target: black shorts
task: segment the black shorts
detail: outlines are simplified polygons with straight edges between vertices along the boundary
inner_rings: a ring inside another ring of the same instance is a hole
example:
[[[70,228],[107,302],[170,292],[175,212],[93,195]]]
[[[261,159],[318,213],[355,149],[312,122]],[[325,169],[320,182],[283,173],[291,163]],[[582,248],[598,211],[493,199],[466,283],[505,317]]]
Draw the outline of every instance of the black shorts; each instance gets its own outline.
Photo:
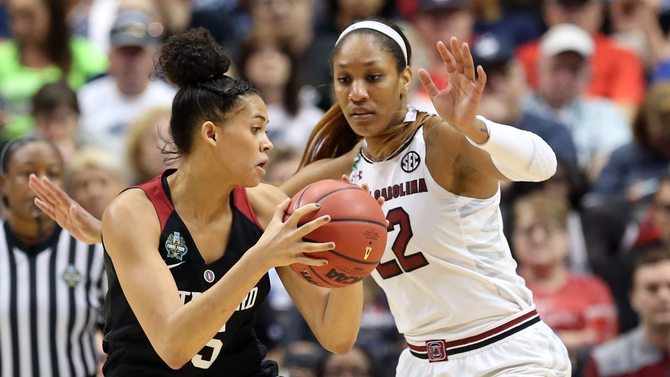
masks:
[[[261,370],[257,373],[249,377],[278,377],[278,364],[274,361],[270,360],[266,360],[261,363]]]

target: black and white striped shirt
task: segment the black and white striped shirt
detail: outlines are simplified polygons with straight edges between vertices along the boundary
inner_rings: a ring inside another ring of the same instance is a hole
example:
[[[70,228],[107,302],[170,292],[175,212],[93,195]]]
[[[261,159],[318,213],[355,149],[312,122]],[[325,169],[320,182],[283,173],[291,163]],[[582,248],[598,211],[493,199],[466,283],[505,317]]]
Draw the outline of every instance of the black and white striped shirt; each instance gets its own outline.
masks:
[[[17,239],[11,230],[7,221],[0,228],[0,377],[94,376],[99,358],[95,336],[106,288],[106,278],[104,273],[103,250],[101,245],[88,245],[75,240],[67,231],[58,228],[51,237],[39,245],[27,246]]]

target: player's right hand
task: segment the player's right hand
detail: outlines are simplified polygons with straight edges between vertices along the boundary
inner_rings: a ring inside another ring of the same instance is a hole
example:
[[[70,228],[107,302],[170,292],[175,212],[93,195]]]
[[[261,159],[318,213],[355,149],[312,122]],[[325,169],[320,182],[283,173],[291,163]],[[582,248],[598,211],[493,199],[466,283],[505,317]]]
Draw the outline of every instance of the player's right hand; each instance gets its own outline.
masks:
[[[75,238],[80,241],[89,244],[101,243],[101,221],[97,219],[84,209],[76,202],[69,197],[65,192],[55,185],[46,177],[37,178],[33,173],[30,176],[29,186],[36,195],[35,204]]]
[[[321,216],[305,224],[298,226],[299,221],[306,215],[319,209],[321,205],[312,203],[302,206],[294,211],[286,222],[282,221],[291,199],[285,199],[277,208],[271,221],[266,228],[264,233],[254,247],[259,251],[266,262],[269,268],[285,266],[295,263],[301,263],[306,265],[321,266],[328,264],[327,260],[309,257],[309,253],[335,249],[335,244],[331,242],[320,243],[306,242],[301,239],[318,228],[330,222],[330,216]]]

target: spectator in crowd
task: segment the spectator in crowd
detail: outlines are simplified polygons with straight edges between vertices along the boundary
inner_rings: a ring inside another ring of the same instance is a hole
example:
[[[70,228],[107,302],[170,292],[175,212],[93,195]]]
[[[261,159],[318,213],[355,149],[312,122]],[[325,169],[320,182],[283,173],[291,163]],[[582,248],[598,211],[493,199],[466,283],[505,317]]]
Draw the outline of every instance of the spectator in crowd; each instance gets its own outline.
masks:
[[[128,166],[130,173],[131,185],[140,184],[148,181],[159,175],[166,169],[170,167],[176,167],[176,163],[175,159],[168,156],[172,150],[172,143],[170,139],[169,125],[171,112],[168,108],[154,108],[141,115],[130,127],[127,140]]]
[[[543,14],[545,22],[549,28],[565,23],[573,24],[583,29],[593,37],[593,57],[589,62],[591,74],[588,84],[588,94],[608,98],[616,102],[631,120],[637,107],[643,101],[645,80],[642,64],[635,54],[623,48],[617,46],[611,38],[600,32],[603,22],[603,0],[545,0],[543,4]],[[518,57],[523,64],[527,75],[528,81],[533,87],[539,85],[539,71],[543,57],[539,41],[534,41],[521,46],[517,51]]]
[[[265,102],[269,119],[266,129],[268,136],[276,148],[293,148],[300,151],[304,150],[314,125],[323,117],[324,112],[308,100],[300,96],[301,81],[299,77],[298,65],[289,45],[281,40],[252,37],[240,48],[240,60],[238,66],[242,74],[242,78],[250,82],[259,92]]]
[[[352,0],[327,0],[327,17],[320,22],[320,30],[333,34],[337,37],[348,26],[358,20],[363,19],[378,17],[390,19],[395,16],[395,7],[394,0],[368,0],[364,1]]]
[[[630,296],[633,307],[641,319],[638,327],[616,339],[594,349],[584,377],[646,377],[667,376],[669,365],[668,355],[670,351],[670,252],[666,249],[656,249],[649,252],[637,259],[633,271],[632,288],[630,292]]]
[[[461,42],[471,42],[474,24],[474,19],[466,0],[452,0],[448,1],[438,0],[419,0],[418,11],[413,23],[421,39],[429,58],[426,66],[420,67],[427,70],[435,84],[439,88],[446,88],[448,84],[448,76],[444,66],[444,62],[436,48],[437,42],[447,40],[452,37],[456,37]],[[411,100],[411,104],[416,106],[420,110],[436,113],[424,88],[419,86],[417,96]]]
[[[634,141],[615,150],[610,157],[609,161],[594,184],[592,190],[600,195],[624,195],[633,202],[653,193],[650,189],[657,187],[658,179],[670,171],[670,83],[660,82],[649,88],[646,98],[633,124]]]
[[[2,357],[1,376],[68,376],[83,377],[95,375],[100,361],[99,348],[95,338],[106,288],[102,244],[89,245],[76,240],[45,213],[36,209],[33,202],[35,195],[28,187],[28,174],[32,173],[40,177],[48,176],[54,185],[60,186],[64,176],[64,163],[57,149],[47,141],[35,139],[20,139],[11,142],[3,149],[0,174],[1,197],[9,216],[0,229],[0,353]]]
[[[7,102],[9,113],[7,123],[0,134],[4,140],[26,134],[33,127],[33,120],[30,114],[30,100],[44,84],[63,80],[75,91],[92,78],[107,71],[107,60],[102,52],[85,39],[70,36],[65,19],[65,12],[61,0],[8,0],[11,17],[11,28],[14,39],[0,44],[0,96]]]
[[[38,136],[53,143],[59,150],[67,166],[80,146],[78,138],[80,111],[76,94],[65,82],[59,82],[47,84],[40,89],[32,100],[32,114],[35,120],[35,126],[34,133]]]
[[[249,1],[227,0],[211,1],[213,0],[191,0],[192,9],[191,28],[203,27],[211,32],[214,37],[227,53],[236,58],[239,45],[245,40],[252,27],[252,19],[246,8]]]
[[[143,13],[131,10],[119,13],[110,36],[112,48],[110,55],[110,75],[91,82],[80,90],[79,97],[82,113],[81,125],[83,142],[121,156],[125,155],[124,143],[129,125],[145,112],[153,107],[170,107],[176,90],[165,82],[150,80],[155,67],[153,57],[156,53],[159,40],[149,32],[151,19]]]
[[[497,37],[504,40],[514,48],[524,43],[540,38],[543,31],[540,17],[528,11],[521,11],[505,12],[502,7],[501,0],[470,0],[470,4],[475,20],[474,32],[479,35],[487,33],[493,34]]]
[[[7,39],[11,37],[9,25],[9,18],[6,0],[0,0],[0,41]]]
[[[651,250],[660,248],[670,250],[670,175],[666,174],[659,179],[658,186],[654,195],[652,204],[640,222],[636,239],[632,248],[621,255],[617,260],[618,264],[616,272],[617,278],[612,285],[613,293],[620,313],[621,331],[625,332],[637,326],[638,322],[637,316],[631,305],[629,294],[631,289],[632,275],[632,270],[635,260]]]
[[[617,335],[617,316],[611,293],[605,282],[596,277],[573,273],[566,267],[566,258],[569,254],[571,245],[567,229],[568,211],[568,204],[560,198],[550,196],[541,192],[517,199],[514,206],[513,249],[519,265],[519,273],[525,280],[528,287],[533,293],[533,298],[542,319],[556,332],[568,349],[575,368],[577,352],[585,348],[600,344]]]
[[[314,3],[310,0],[251,0],[251,12],[255,28],[261,38],[274,37],[287,40],[292,51],[297,58],[299,70],[306,86],[316,91],[317,97],[315,101],[324,111],[331,107],[332,85],[332,74],[328,62],[333,48],[337,39],[336,35],[325,33],[317,33],[315,26]]]
[[[347,355],[338,355],[330,353],[323,356],[317,367],[316,377],[378,377],[377,368],[375,361],[370,351],[363,347],[355,345]]]
[[[286,350],[281,364],[281,368],[288,376],[295,377],[317,377],[316,374],[317,363],[323,358],[326,353],[318,343],[307,341],[298,341],[286,345]]]
[[[109,204],[127,185],[125,170],[119,159],[103,150],[91,148],[86,148],[75,154],[68,166],[67,173],[66,188],[72,198],[94,217],[100,220],[104,211]]]
[[[487,33],[476,38],[472,48],[472,53],[475,65],[481,65],[487,74],[487,84],[482,95],[481,115],[493,121],[514,126],[520,129],[535,133],[547,142],[552,148],[558,157],[569,164],[574,169],[577,165],[577,153],[570,131],[563,125],[555,121],[522,110],[521,103],[526,90],[525,77],[519,64],[513,57],[513,49],[506,39],[500,38],[493,34]]]
[[[593,180],[605,164],[610,153],[615,149],[631,140],[631,132],[625,118],[614,103],[604,98],[588,98],[584,96],[584,91],[588,83],[590,75],[589,63],[595,48],[592,38],[586,31],[572,24],[563,24],[552,27],[543,37],[539,46],[540,59],[538,65],[538,90],[525,102],[524,107],[527,111],[561,122],[570,129],[576,146],[579,166],[586,172],[588,177]]]

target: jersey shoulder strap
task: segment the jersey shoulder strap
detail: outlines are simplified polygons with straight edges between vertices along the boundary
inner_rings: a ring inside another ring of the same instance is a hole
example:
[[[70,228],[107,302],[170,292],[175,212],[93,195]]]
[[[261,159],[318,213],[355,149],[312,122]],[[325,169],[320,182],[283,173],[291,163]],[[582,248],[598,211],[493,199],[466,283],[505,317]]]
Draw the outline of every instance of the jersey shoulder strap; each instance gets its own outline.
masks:
[[[163,178],[171,173],[176,169],[171,169],[164,172],[150,181],[143,184],[126,188],[123,192],[130,189],[137,188],[143,190],[153,205],[158,215],[161,227],[161,232],[163,231],[170,215],[174,212],[174,207],[167,195],[163,186]]]

